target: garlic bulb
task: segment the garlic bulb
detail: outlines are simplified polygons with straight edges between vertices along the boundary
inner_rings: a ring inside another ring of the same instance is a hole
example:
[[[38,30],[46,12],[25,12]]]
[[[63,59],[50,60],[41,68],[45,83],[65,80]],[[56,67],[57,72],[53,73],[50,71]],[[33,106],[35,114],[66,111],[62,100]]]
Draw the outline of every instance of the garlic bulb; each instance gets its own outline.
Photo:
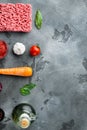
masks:
[[[19,55],[25,54],[24,53],[26,49],[24,44],[22,43],[17,42],[17,43],[14,44],[13,49],[14,54]]]

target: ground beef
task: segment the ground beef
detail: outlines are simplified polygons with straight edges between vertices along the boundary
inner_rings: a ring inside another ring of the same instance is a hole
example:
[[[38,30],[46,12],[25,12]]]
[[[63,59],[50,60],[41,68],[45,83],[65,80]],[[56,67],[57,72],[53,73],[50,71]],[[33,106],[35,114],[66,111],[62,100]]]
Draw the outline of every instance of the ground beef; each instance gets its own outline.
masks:
[[[30,4],[21,4],[23,3],[11,4],[13,3],[3,4],[1,2],[0,7],[0,31],[13,31],[17,32],[15,31],[20,32],[30,32],[32,28],[32,8]]]

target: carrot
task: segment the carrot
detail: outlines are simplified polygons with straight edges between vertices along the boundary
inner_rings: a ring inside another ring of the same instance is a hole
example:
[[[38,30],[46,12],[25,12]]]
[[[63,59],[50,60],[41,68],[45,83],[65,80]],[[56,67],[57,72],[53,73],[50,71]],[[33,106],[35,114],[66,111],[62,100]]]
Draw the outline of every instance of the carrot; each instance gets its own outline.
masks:
[[[8,75],[19,76],[24,76],[25,77],[32,76],[32,68],[30,67],[17,67],[15,68],[1,68],[0,70],[0,74]]]

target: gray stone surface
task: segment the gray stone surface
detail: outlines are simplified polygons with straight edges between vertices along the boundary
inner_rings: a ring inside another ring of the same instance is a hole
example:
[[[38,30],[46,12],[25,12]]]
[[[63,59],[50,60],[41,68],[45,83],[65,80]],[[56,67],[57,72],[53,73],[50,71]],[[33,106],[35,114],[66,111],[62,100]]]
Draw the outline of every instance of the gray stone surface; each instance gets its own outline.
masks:
[[[36,29],[33,21],[33,30],[29,33],[10,33],[12,32],[4,33],[0,33],[0,38],[6,41],[9,45],[9,50],[8,54],[4,60],[0,61],[0,68],[22,66],[28,65],[33,67],[34,73],[32,78],[26,78],[7,76],[0,76],[0,81],[3,85],[3,89],[0,93],[0,107],[3,108],[6,114],[6,118],[0,123],[0,130],[19,130],[13,123],[11,119],[11,113],[13,108],[18,104],[23,102],[30,103],[36,110],[38,118],[27,130],[87,130],[87,1],[85,0],[26,0],[0,0],[0,2],[9,3],[7,2],[17,3],[15,2],[31,3],[33,10],[33,20],[34,22],[35,13],[37,9],[41,10],[43,17],[43,25],[40,31]],[[18,57],[12,54],[12,47],[16,41],[25,43],[26,49],[26,53],[22,56]],[[36,83],[38,87],[32,90],[31,95],[27,96],[21,96],[19,92],[19,88],[26,84],[31,82]],[[35,58],[31,58],[28,52],[31,45],[36,44],[34,43],[38,43],[42,50],[42,54]]]

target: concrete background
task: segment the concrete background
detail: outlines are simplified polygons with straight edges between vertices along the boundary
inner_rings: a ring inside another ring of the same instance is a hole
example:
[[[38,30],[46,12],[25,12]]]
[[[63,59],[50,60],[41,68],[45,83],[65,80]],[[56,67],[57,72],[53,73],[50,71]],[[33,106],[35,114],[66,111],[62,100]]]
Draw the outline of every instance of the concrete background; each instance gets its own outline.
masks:
[[[85,0],[27,0],[0,0],[0,2],[5,3],[9,2],[14,3],[18,2],[29,3],[32,5],[33,11],[33,30],[29,33],[13,33],[9,32],[5,33],[0,33],[0,38],[6,41],[9,46],[9,50],[8,54],[5,59],[0,61],[0,68],[12,67],[29,65],[33,67],[34,73],[32,78],[26,78],[7,76],[0,76],[0,81],[3,85],[3,89],[0,93],[0,106],[5,112],[5,118],[0,124],[0,130],[18,130],[19,128],[15,126],[11,119],[11,113],[14,107],[18,104],[24,102],[31,104],[35,108],[38,117],[36,121],[26,130],[87,130],[87,1]],[[26,47],[26,53],[22,56],[16,57],[12,52],[12,48],[15,42],[23,42]],[[20,95],[19,90],[22,86],[31,82],[38,84],[36,88],[32,90],[31,95],[25,96],[25,97]],[[37,9],[41,10],[43,17],[43,25],[41,30],[37,30],[34,25],[34,21],[35,13]],[[28,53],[31,45],[36,44],[34,43],[38,43],[41,48],[42,54],[35,58],[31,58]]]

